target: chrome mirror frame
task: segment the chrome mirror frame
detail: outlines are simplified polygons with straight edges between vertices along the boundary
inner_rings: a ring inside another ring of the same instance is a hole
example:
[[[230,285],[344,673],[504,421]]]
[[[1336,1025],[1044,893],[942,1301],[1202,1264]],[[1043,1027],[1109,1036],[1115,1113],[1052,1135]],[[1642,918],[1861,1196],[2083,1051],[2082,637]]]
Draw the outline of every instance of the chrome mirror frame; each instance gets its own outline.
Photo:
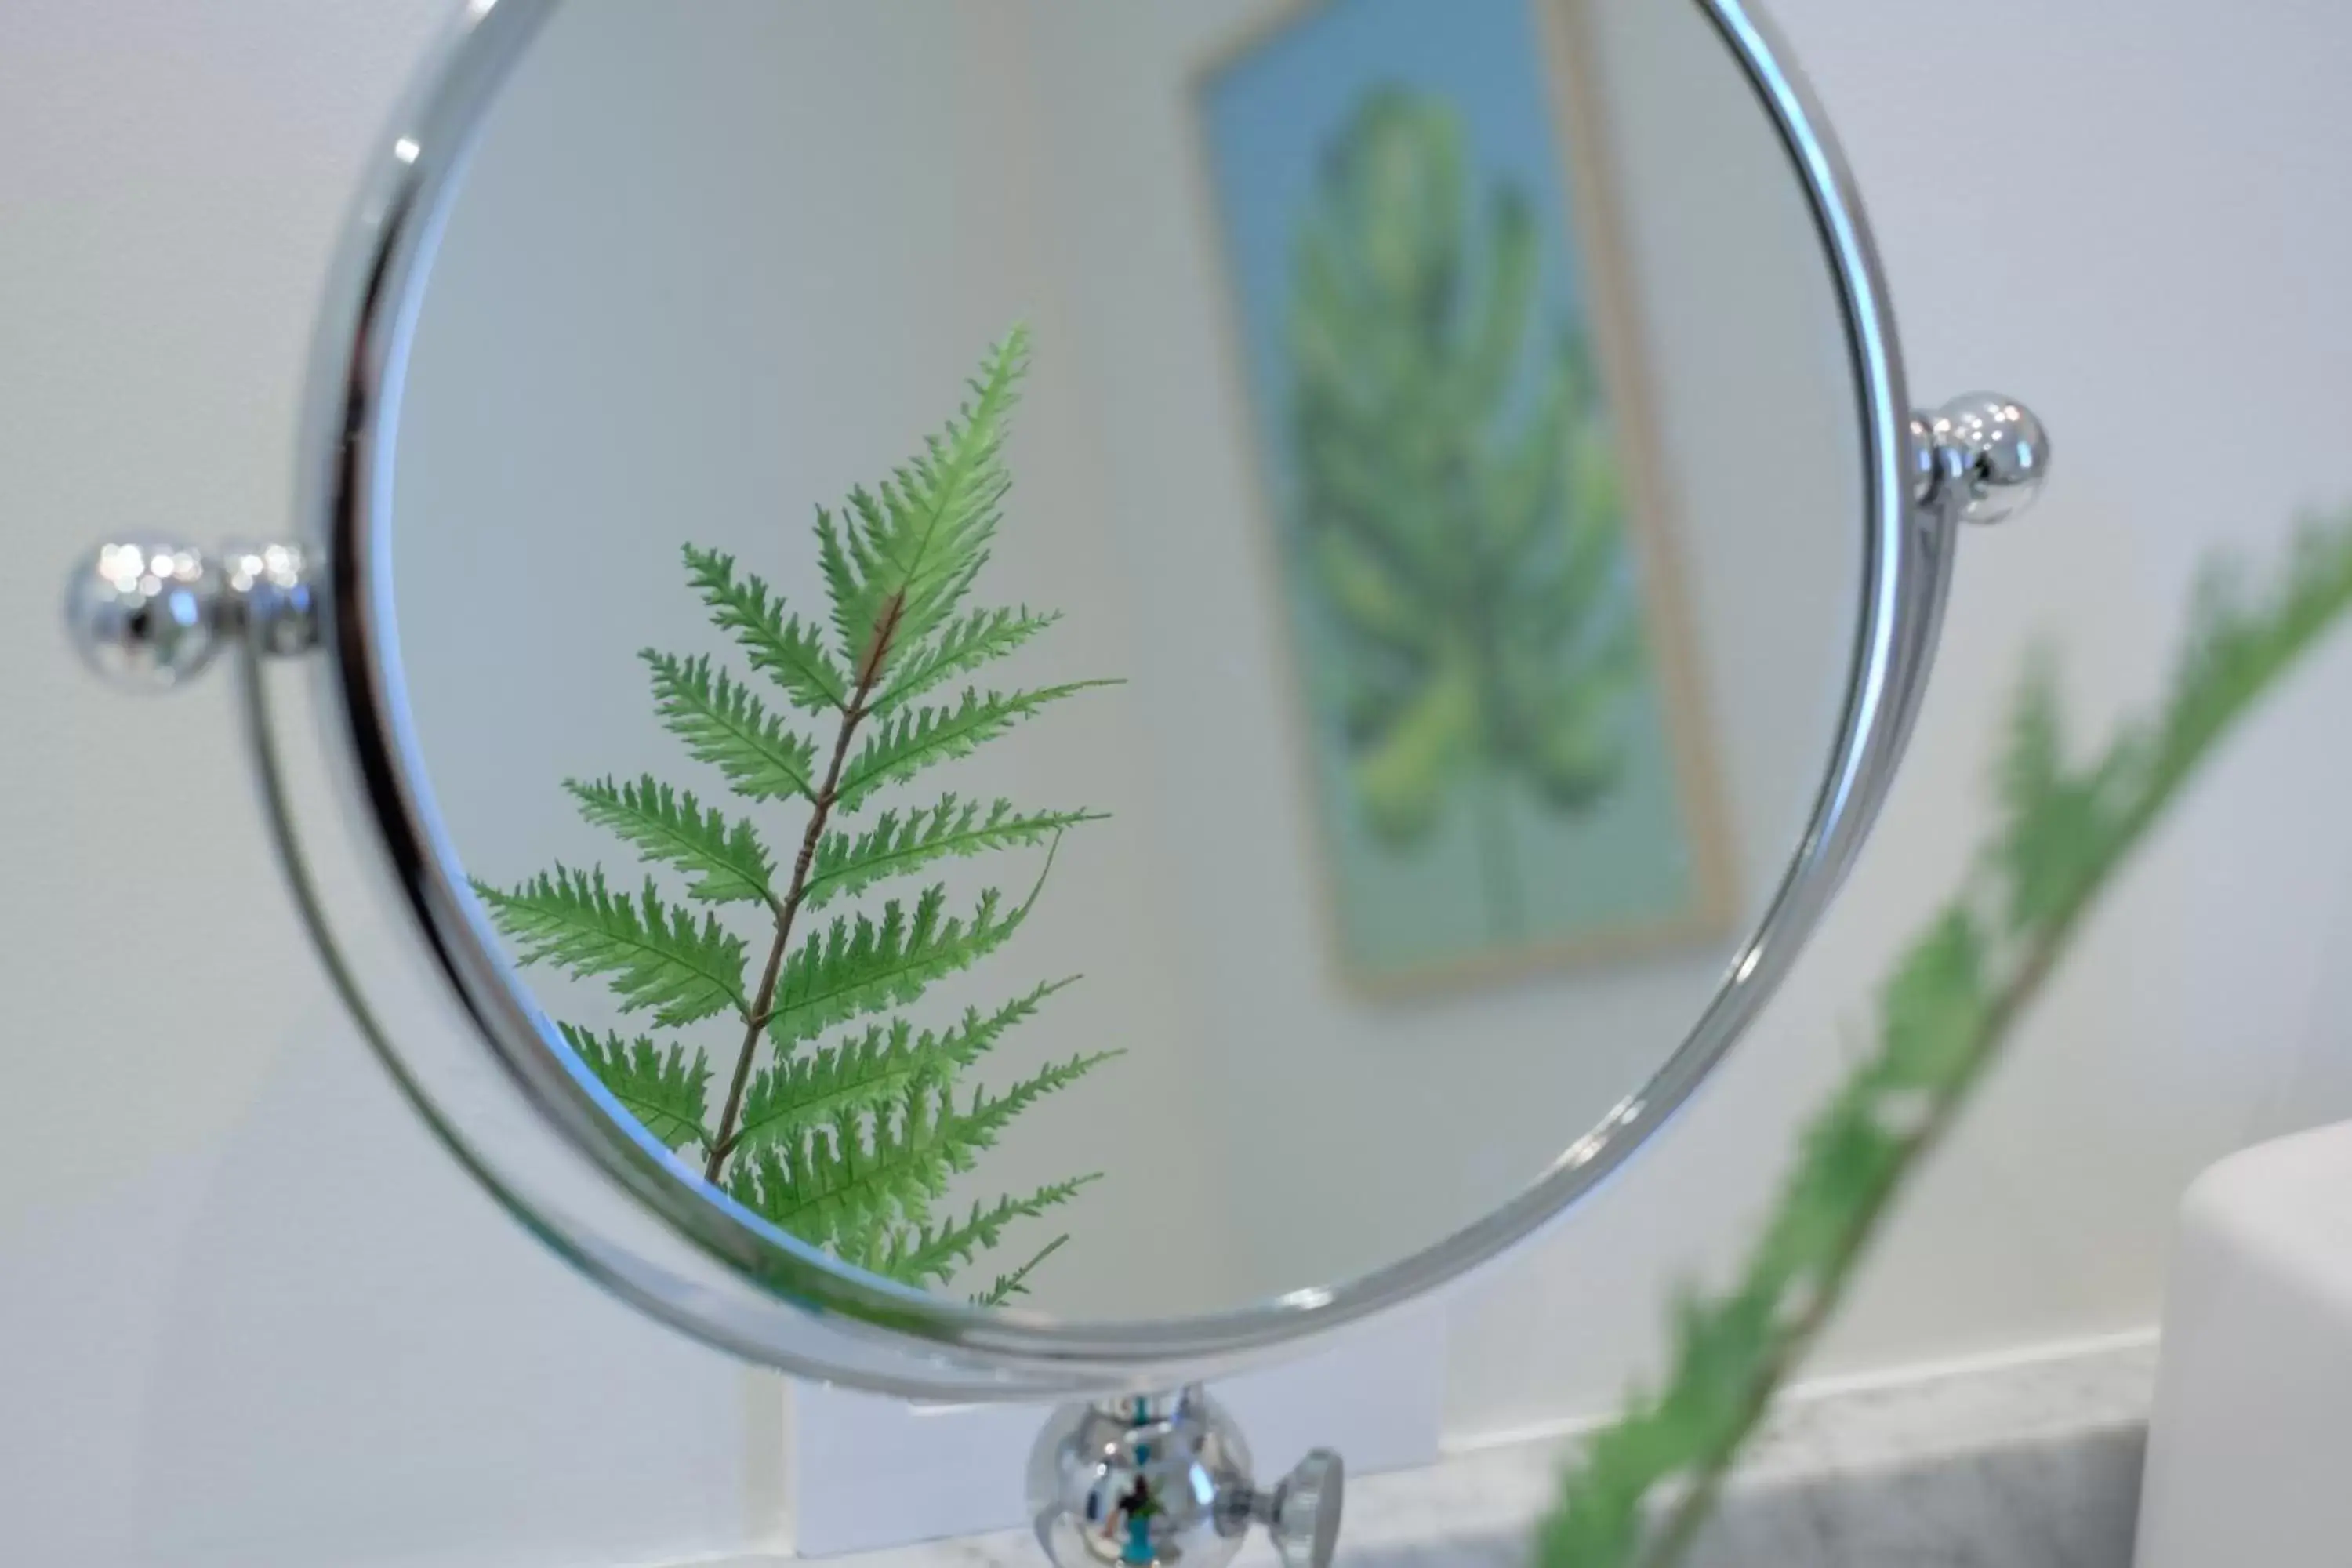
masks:
[[[562,0],[468,0],[372,163],[330,288],[310,371],[292,542],[229,552],[225,566],[185,546],[109,544],[75,582],[68,611],[92,660],[152,687],[184,679],[216,646],[238,646],[238,684],[255,763],[287,874],[326,965],[373,1046],[445,1145],[523,1224],[607,1289],[698,1339],[782,1369],[919,1398],[1013,1398],[1162,1390],[1268,1360],[1300,1341],[1413,1300],[1498,1256],[1582,1199],[1689,1096],[1776,987],[1850,866],[1887,790],[1923,696],[1962,521],[1990,521],[2030,500],[2047,466],[2047,443],[2032,416],[2010,400],[1979,395],[1916,418],[1907,401],[1886,291],[1851,178],[1814,101],[1767,24],[1742,0],[1692,0],[1708,12],[1774,117],[1837,273],[1866,440],[1864,605],[1838,749],[1791,866],[1708,1012],[1656,1076],[1508,1204],[1428,1248],[1356,1279],[1207,1317],[1074,1324],[1016,1310],[984,1310],[926,1297],[845,1268],[730,1202],[637,1129],[551,1035],[492,937],[442,830],[407,715],[391,600],[393,463],[408,345],[439,232],[471,147],[509,72]]]

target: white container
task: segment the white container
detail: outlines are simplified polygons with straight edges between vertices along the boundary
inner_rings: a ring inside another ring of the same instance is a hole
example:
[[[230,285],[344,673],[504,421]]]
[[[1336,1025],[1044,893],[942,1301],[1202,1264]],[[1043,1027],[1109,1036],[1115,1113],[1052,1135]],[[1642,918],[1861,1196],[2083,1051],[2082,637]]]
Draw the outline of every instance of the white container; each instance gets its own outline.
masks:
[[[2352,1122],[2281,1140],[2232,1156],[2200,1176],[2187,1196],[2168,1296],[2137,1545],[2137,1568],[2214,1568],[2240,1563],[2268,1568],[2342,1568],[2352,1562]]]

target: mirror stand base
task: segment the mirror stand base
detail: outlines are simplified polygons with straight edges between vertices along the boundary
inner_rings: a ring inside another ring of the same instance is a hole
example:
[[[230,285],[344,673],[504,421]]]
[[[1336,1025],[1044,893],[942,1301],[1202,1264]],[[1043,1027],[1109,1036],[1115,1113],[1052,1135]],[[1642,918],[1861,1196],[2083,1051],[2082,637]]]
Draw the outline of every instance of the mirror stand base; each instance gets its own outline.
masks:
[[[1344,1467],[1338,1453],[1315,1449],[1278,1482],[1262,1489],[1253,1481],[1248,1447],[1229,1414],[1196,1384],[1171,1394],[1128,1396],[1066,1405],[1055,1412],[1033,1447],[1029,1470],[1029,1499],[1037,1538],[1056,1568],[1220,1568],[1235,1554],[1253,1521],[1265,1527],[1286,1568],[1328,1568],[1335,1550],[1343,1499]]]

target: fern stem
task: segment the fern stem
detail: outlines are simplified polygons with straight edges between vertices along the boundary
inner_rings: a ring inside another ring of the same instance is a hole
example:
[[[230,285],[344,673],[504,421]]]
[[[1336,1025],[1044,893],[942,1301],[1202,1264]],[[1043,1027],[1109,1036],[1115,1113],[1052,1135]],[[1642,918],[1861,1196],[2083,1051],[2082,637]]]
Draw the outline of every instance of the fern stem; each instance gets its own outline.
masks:
[[[708,1182],[719,1183],[736,1142],[737,1128],[761,1036],[772,1016],[776,993],[797,913],[804,901],[816,849],[838,797],[842,774],[855,733],[869,711],[868,704],[904,609],[904,592],[893,596],[877,622],[871,648],[858,668],[856,687],[844,709],[826,773],[814,799],[813,809],[796,857],[788,890],[778,910],[774,938],[757,991],[745,1016],[746,1027],[704,1173]]]

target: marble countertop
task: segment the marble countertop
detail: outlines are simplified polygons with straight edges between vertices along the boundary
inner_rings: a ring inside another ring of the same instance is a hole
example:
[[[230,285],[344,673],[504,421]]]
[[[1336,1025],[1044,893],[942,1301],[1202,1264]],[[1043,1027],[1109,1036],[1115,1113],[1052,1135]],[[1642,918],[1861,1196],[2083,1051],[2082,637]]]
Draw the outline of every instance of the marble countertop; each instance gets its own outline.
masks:
[[[1696,1568],[2128,1568],[2155,1358],[2152,1342],[2141,1337],[2033,1357],[1812,1385],[1776,1409],[1685,1563]],[[1435,1466],[1350,1481],[1339,1558],[1346,1568],[1523,1563],[1531,1527],[1550,1501],[1556,1476],[1580,1439],[1574,1433],[1458,1451]],[[1005,1532],[833,1560],[844,1568],[1039,1568],[1043,1556],[1025,1532]],[[1239,1561],[1250,1568],[1270,1568],[1276,1558],[1255,1536]]]

